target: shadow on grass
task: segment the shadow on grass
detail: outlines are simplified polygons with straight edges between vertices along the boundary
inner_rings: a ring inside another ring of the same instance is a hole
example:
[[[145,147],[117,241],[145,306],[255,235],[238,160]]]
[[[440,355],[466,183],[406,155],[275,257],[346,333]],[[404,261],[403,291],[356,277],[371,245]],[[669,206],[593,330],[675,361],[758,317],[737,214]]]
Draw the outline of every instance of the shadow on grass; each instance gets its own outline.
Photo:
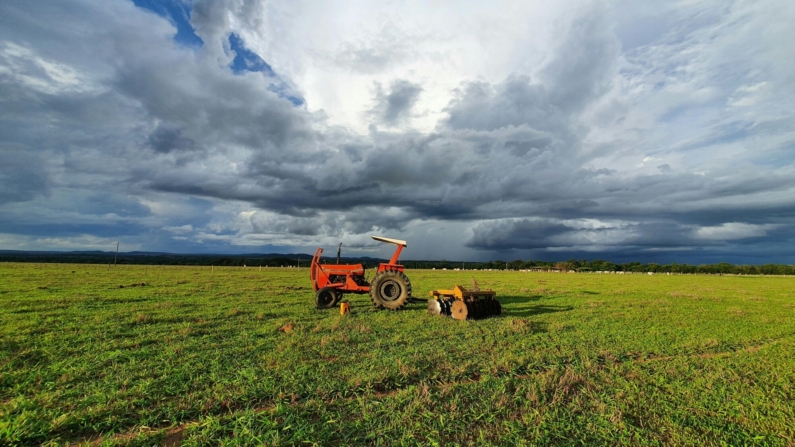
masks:
[[[503,308],[503,315],[521,317],[528,317],[548,313],[563,312],[573,310],[572,306],[537,305],[536,305],[525,309],[517,310]]]
[[[497,297],[502,305],[503,310],[502,314],[506,316],[523,317],[529,317],[542,314],[549,313],[563,312],[573,310],[572,306],[549,305],[541,304],[533,304],[522,306],[520,304],[528,304],[540,299],[542,295],[536,295],[532,296],[511,296]]]
[[[536,301],[540,300],[543,296],[542,295],[522,296],[501,296],[497,295],[496,298],[503,306],[507,304],[522,303],[526,303],[532,301]]]

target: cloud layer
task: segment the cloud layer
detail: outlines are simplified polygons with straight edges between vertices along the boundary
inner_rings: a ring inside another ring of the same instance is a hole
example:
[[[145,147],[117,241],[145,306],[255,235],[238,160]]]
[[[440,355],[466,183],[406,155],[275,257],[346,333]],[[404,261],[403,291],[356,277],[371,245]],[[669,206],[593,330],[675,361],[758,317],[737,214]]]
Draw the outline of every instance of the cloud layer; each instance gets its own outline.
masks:
[[[455,259],[597,257],[680,261],[794,262],[795,235],[795,77],[787,62],[795,58],[788,18],[795,12],[790,2],[700,2],[643,8],[623,2],[542,6],[505,2],[487,9],[475,1],[456,6],[382,5],[364,2],[197,1],[154,12],[125,1],[68,0],[44,6],[11,0],[0,7],[0,249],[107,248],[117,239],[130,249],[185,251],[303,251],[341,241],[361,253],[382,254],[368,236],[378,232],[409,240],[412,258]]]

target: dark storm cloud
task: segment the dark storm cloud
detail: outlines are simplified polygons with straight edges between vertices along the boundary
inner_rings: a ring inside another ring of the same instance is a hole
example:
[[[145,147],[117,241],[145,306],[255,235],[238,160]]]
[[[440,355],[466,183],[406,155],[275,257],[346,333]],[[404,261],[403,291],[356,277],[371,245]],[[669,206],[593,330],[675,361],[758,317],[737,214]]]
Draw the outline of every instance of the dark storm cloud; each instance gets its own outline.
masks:
[[[42,167],[42,158],[28,148],[14,147],[0,143],[0,204],[11,202],[22,202],[30,200],[47,191],[48,179]]]
[[[523,220],[492,222],[485,222],[477,225],[474,229],[474,235],[467,243],[468,247],[484,250],[496,250],[500,251],[517,249],[521,250],[526,249],[547,248],[555,245],[550,241],[551,237],[574,231],[571,227],[546,220]]]
[[[382,87],[378,84],[375,100],[375,104],[369,113],[380,123],[387,126],[395,126],[401,124],[407,120],[423,89],[420,85],[411,82],[407,80],[400,79],[392,82],[389,93],[384,92]]]
[[[660,249],[725,246],[725,241],[699,236],[697,227],[684,225],[673,222],[652,222],[636,224],[621,224],[608,227],[591,227],[564,223],[549,219],[507,219],[509,220],[486,221],[476,226],[473,231],[473,235],[467,242],[467,246],[479,250],[516,251],[564,247],[597,246],[604,251],[614,251],[626,249],[640,250],[652,248]],[[741,234],[732,239],[745,240],[757,238],[745,228],[746,235]]]
[[[151,146],[156,152],[167,153],[175,150],[180,151],[193,149],[195,146],[195,142],[188,138],[182,137],[182,129],[176,126],[171,126],[161,123],[157,127],[149,136],[148,141]]]
[[[517,127],[528,125],[541,131],[565,134],[568,130],[569,117],[561,112],[549,99],[548,91],[543,85],[531,82],[530,78],[525,76],[512,76],[503,82],[495,85],[483,82],[472,82],[461,87],[446,110],[449,116],[445,123],[448,128],[459,130],[466,129],[478,131],[492,131],[510,126]]]
[[[114,195],[98,192],[90,192],[76,195],[70,198],[69,207],[74,210],[79,210],[80,214],[93,215],[103,215],[112,214],[123,217],[134,216],[144,216],[149,215],[151,210],[133,197],[122,195]]]

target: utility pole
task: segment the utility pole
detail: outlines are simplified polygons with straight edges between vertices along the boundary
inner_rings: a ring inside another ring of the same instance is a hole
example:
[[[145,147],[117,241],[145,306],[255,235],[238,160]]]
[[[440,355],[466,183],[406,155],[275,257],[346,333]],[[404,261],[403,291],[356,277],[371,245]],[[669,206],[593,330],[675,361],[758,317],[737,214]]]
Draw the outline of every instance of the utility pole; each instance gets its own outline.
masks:
[[[114,268],[117,264],[117,260],[119,247],[119,243],[117,240],[117,244],[116,253],[114,257]]]

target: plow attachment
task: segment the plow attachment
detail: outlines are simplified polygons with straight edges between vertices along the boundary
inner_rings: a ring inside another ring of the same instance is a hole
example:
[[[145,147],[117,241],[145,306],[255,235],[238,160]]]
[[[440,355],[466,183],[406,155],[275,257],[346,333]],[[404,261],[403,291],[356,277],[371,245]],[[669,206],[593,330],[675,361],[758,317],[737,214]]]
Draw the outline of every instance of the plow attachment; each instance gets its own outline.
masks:
[[[457,320],[476,319],[480,319],[501,314],[501,305],[495,298],[496,292],[489,290],[480,290],[476,283],[475,290],[469,290],[457,285],[451,290],[435,290],[431,292],[432,298],[428,300],[428,310],[431,315],[450,316]]]

